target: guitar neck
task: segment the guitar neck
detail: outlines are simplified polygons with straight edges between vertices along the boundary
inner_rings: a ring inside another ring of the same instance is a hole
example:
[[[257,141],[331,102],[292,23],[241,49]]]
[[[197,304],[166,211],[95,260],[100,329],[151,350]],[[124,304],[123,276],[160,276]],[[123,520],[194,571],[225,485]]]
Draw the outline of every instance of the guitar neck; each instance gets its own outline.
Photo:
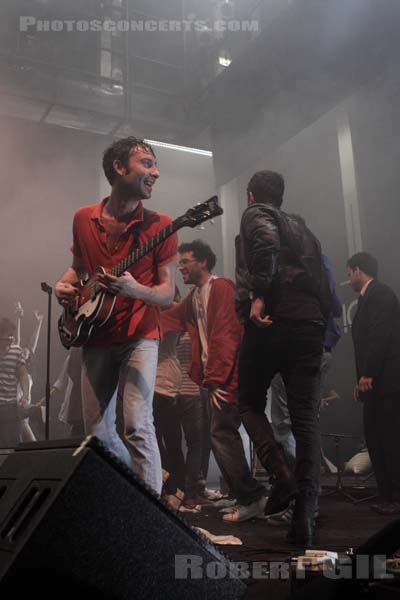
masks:
[[[155,248],[183,226],[179,224],[179,218],[171,223],[165,228],[157,233],[156,235],[149,239],[146,243],[134,250],[126,257],[117,263],[109,272],[112,276],[120,277],[126,270],[130,268]]]
[[[119,277],[128,269],[134,265],[141,259],[178,230],[185,226],[194,227],[203,222],[223,213],[222,208],[218,206],[218,199],[216,195],[205,202],[187,210],[185,214],[171,222],[168,226],[161,230],[144,244],[133,250],[130,254],[120,261],[110,269],[109,274]],[[91,290],[96,295],[100,288],[95,284]]]

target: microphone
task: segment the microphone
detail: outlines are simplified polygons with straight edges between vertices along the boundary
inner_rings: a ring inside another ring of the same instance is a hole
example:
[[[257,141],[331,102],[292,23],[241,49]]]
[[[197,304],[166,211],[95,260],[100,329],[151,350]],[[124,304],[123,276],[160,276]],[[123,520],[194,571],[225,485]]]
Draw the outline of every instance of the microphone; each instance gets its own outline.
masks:
[[[52,293],[52,287],[50,286],[45,282],[41,282],[41,287],[42,291],[47,293],[50,294]]]

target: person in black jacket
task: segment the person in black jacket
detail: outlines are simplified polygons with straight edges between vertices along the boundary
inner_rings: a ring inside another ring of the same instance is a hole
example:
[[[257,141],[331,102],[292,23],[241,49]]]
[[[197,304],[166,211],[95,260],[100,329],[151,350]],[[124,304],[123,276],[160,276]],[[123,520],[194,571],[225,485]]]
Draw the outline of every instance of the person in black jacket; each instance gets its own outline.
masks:
[[[364,426],[366,441],[377,483],[381,503],[373,507],[377,512],[388,515],[400,513],[400,388],[400,306],[398,298],[390,287],[376,280],[379,268],[376,259],[366,252],[360,252],[351,257],[346,264],[352,289],[360,293],[357,310],[352,323],[352,333],[354,345],[357,376],[357,384],[354,391],[355,397],[363,402]]]
[[[239,359],[239,408],[243,424],[252,440],[261,464],[276,477],[266,508],[266,515],[276,514],[287,508],[290,500],[296,499],[289,540],[295,544],[309,546],[313,545],[314,513],[319,486],[320,442],[318,422],[318,382],[325,324],[331,309],[331,298],[319,242],[299,217],[287,214],[280,210],[284,189],[284,180],[280,174],[269,171],[260,171],[252,177],[247,188],[249,205],[242,216],[240,234],[237,244],[237,312],[244,325],[245,331]],[[297,448],[295,481],[286,464],[283,449],[276,443],[271,426],[265,414],[266,394],[275,373],[280,373],[285,383],[292,426]]]

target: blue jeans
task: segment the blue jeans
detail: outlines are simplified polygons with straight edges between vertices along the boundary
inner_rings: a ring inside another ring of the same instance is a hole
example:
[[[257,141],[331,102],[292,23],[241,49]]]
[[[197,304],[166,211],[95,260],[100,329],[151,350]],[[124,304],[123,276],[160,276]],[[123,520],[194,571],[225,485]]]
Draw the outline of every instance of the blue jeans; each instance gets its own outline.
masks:
[[[87,347],[83,349],[82,389],[83,411],[86,433],[95,435],[106,444],[111,451],[132,468],[134,472],[158,493],[161,493],[162,481],[160,456],[154,427],[152,406],[158,354],[158,340],[148,339],[137,339],[120,344],[116,344],[106,347]],[[117,432],[117,423],[121,424]]]

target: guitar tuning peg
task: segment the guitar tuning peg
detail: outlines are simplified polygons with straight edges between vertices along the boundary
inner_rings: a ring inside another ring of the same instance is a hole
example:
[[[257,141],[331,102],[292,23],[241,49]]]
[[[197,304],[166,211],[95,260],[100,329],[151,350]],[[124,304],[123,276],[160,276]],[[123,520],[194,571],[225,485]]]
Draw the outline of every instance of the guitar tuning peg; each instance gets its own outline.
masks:
[[[210,221],[210,224],[214,225],[215,223],[214,219],[210,219],[209,223]]]
[[[205,226],[202,225],[196,228],[196,229],[201,231],[205,230]]]

